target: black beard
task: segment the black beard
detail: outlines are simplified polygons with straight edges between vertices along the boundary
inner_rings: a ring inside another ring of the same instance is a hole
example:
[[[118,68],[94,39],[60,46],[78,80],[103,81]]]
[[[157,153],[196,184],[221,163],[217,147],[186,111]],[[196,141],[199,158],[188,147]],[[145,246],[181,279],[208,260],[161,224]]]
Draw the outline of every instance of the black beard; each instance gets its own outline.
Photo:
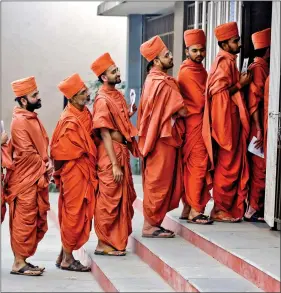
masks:
[[[194,59],[190,57],[189,57],[192,61],[198,64],[201,64],[203,60],[203,58],[201,61],[197,61],[194,57]],[[197,58],[197,57],[196,56],[196,58]]]
[[[28,100],[27,103],[26,110],[27,110],[31,112],[32,112],[37,109],[41,108],[42,104],[41,106],[41,101],[38,101],[35,103],[34,104],[29,102]]]
[[[121,80],[117,80],[119,81],[109,81],[108,84],[110,85],[114,85],[122,83],[121,82]]]
[[[162,66],[164,70],[168,70],[172,68],[173,68],[174,64],[172,63],[168,65],[166,65],[161,62],[162,64]]]

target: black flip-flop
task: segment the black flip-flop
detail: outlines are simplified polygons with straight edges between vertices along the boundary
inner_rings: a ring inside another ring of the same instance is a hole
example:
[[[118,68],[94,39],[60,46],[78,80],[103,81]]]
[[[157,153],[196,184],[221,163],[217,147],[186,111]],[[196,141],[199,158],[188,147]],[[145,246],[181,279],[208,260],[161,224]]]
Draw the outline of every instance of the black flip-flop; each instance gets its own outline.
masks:
[[[96,255],[100,255],[115,256],[125,256],[126,254],[126,252],[121,251],[120,250],[121,254],[115,254],[110,252],[116,251],[118,250],[105,251],[101,251],[95,250],[94,254]]]
[[[17,271],[12,270],[10,273],[11,274],[17,275],[32,276],[40,276],[44,273],[43,272],[39,270],[35,270],[37,269],[31,267],[30,265],[26,264],[24,267]],[[35,271],[39,273],[37,274],[32,274],[24,273],[28,271]]]
[[[26,262],[28,266],[29,265],[31,268],[38,269],[40,271],[44,272],[45,271],[45,267],[41,268],[38,266],[32,264],[28,262]]]
[[[56,261],[55,265],[57,268],[61,268],[61,267],[60,263],[57,263]]]
[[[187,219],[188,224],[189,223],[203,225],[209,225],[213,223],[214,221],[212,220],[208,217],[202,214],[200,214],[194,217],[194,218],[190,220],[191,219]],[[199,222],[196,220],[205,220],[208,222]]]
[[[161,229],[156,230],[151,234],[143,234],[142,237],[147,238],[174,238],[175,236],[175,234],[172,234],[171,231],[166,230],[162,228],[163,229],[159,228]],[[161,236],[161,234],[166,234],[169,233],[170,235]]]
[[[67,267],[60,266],[61,271],[62,270],[65,270],[77,272],[90,272],[91,270],[91,268],[90,267],[86,267],[81,264],[80,261],[76,260],[74,260],[73,263],[72,263]]]

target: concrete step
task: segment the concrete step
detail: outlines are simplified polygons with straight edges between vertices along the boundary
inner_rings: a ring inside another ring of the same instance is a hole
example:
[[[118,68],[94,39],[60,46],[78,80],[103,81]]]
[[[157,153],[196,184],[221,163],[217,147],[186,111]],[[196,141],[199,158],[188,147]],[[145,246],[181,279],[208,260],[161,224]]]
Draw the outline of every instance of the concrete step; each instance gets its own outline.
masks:
[[[136,254],[132,252],[131,247],[129,242],[126,256],[115,257],[113,256],[100,256],[93,254],[97,245],[97,238],[93,229],[89,241],[81,248],[77,251],[75,251],[75,257],[81,261],[85,265],[90,265],[92,269],[91,273],[102,289],[106,292],[174,292],[174,290],[147,264],[140,259]],[[50,196],[52,209],[50,215],[53,221],[56,222],[57,229],[59,229],[56,210],[55,195],[57,198],[57,195],[51,194]]]
[[[93,253],[97,244],[97,240],[94,233],[84,247],[86,254],[90,257],[92,264],[92,272],[98,282],[105,292],[174,292],[174,290],[151,268],[144,262],[131,250],[130,245],[127,249],[127,255],[122,257],[106,256],[98,256]]]
[[[153,268],[162,278],[166,280],[175,291],[180,292],[263,292],[250,282],[208,255],[197,247],[178,236],[172,239],[154,239],[141,237],[141,231],[143,220],[142,214],[136,211],[133,222],[134,226],[134,232],[132,235],[132,242],[133,250],[139,257]]]
[[[218,223],[208,226],[190,224],[185,221],[178,220],[182,210],[182,204],[179,208],[167,214],[163,223],[163,226],[174,231],[180,236],[223,264],[239,274],[266,292],[280,292],[280,233],[276,231],[270,231],[266,224],[258,223],[249,223],[245,222],[236,224]],[[134,204],[135,209],[142,212],[142,203],[143,193],[141,181],[141,176],[134,176],[135,187],[138,197]],[[210,213],[213,205],[211,200],[206,209],[206,214]]]

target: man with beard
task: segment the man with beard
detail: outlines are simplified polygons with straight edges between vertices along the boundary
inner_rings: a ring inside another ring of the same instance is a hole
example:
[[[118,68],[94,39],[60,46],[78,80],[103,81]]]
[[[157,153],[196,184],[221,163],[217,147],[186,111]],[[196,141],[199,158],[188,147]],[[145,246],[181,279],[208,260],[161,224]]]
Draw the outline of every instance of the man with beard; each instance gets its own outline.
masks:
[[[57,186],[60,190],[59,203],[59,218],[62,246],[61,252],[56,262],[56,266],[64,270],[83,272],[89,272],[91,268],[83,265],[73,257],[73,251],[82,247],[89,239],[94,211],[95,201],[95,195],[98,183],[96,177],[96,165],[97,149],[91,136],[92,128],[92,116],[86,105],[90,100],[88,90],[78,74],[74,74],[61,82],[58,86],[59,89],[68,100],[68,103],[61,115],[53,134],[51,145],[51,156],[54,161],[55,172],[54,177]]]
[[[205,207],[210,198],[211,178],[207,170],[208,162],[208,154],[203,140],[202,133],[203,116],[205,103],[205,89],[207,78],[207,73],[202,63],[206,55],[206,37],[204,31],[200,29],[185,30],[184,39],[186,47],[186,54],[187,58],[183,63],[180,68],[178,79],[180,90],[184,100],[187,110],[187,116],[185,119],[185,139],[183,147],[183,156],[185,197],[183,197],[184,209],[180,219],[186,219],[189,223],[204,224],[211,224],[212,222],[204,214]]]
[[[247,140],[250,129],[248,112],[244,101],[243,94],[240,90],[251,81],[251,73],[246,73],[240,75],[236,65],[236,56],[240,51],[241,46],[237,23],[231,22],[219,26],[215,28],[215,34],[219,44],[220,50],[214,62],[211,67],[206,87],[206,103],[204,113],[203,132],[203,136],[210,158],[212,168],[214,167],[213,189],[214,207],[211,213],[211,217],[216,221],[233,223],[241,221],[244,214],[244,205],[248,190],[249,169],[247,158]],[[214,145],[212,147],[212,137],[214,141]]]
[[[142,172],[144,196],[143,209],[144,216],[143,237],[156,238],[171,238],[175,236],[174,232],[161,227],[161,225],[167,212],[177,208],[183,193],[181,146],[183,141],[184,127],[184,122],[178,118],[186,116],[186,111],[182,97],[176,80],[167,74],[168,69],[173,68],[173,56],[159,36],[155,36],[141,45],[140,50],[142,56],[146,58],[151,68],[146,78],[144,85],[140,102],[138,117],[139,143],[139,148],[143,158],[143,165]]]
[[[37,276],[42,274],[44,269],[38,267],[26,262],[26,259],[35,253],[38,244],[42,239],[48,228],[47,221],[47,212],[49,209],[49,199],[48,188],[50,177],[52,173],[52,165],[48,156],[48,146],[49,142],[47,134],[42,124],[34,110],[41,108],[41,101],[34,76],[22,79],[12,82],[12,88],[19,106],[14,108],[11,126],[11,153],[14,166],[13,170],[8,170],[9,179],[5,191],[5,200],[9,204],[11,245],[14,255],[14,262],[12,268],[11,274],[15,274],[31,276]]]
[[[98,77],[102,85],[96,96],[93,108],[93,128],[96,135],[100,140],[98,144],[98,168],[99,190],[96,201],[95,216],[95,230],[98,237],[98,244],[94,254],[101,255],[122,256],[126,254],[126,248],[129,236],[132,232],[133,205],[136,195],[133,184],[130,162],[130,158],[129,149],[134,156],[138,156],[138,151],[137,144],[134,137],[137,135],[137,131],[130,121],[130,117],[137,111],[136,106],[133,107],[133,112],[129,112],[124,97],[121,92],[114,87],[121,82],[119,69],[116,66],[109,53],[105,53],[92,63],[91,68]]]
[[[251,119],[251,123],[250,142],[255,135],[257,139],[255,143],[256,148],[263,148],[264,143],[263,134],[267,130],[263,129],[264,119],[264,95],[265,83],[269,73],[270,44],[271,38],[271,29],[270,28],[257,32],[252,35],[252,39],[255,50],[255,55],[254,62],[250,65],[248,69],[253,74],[253,79],[249,86],[248,96],[247,98],[248,108]],[[265,189],[266,163],[265,159],[250,153],[250,184],[248,208],[243,220],[254,222],[264,222],[263,213]]]

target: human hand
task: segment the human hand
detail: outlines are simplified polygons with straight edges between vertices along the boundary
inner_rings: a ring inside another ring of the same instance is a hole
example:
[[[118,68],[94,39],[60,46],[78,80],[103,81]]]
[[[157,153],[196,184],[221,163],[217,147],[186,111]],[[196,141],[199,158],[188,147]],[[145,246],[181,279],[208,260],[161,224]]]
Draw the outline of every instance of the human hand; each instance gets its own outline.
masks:
[[[1,145],[5,144],[8,140],[8,136],[6,132],[4,132],[6,131],[2,132],[1,137]]]
[[[243,87],[247,85],[251,83],[250,82],[252,81],[252,74],[249,70],[249,72],[242,73],[240,76],[239,82],[242,88]]]
[[[123,173],[119,165],[117,164],[113,164],[112,168],[114,180],[114,182],[119,183],[121,183],[123,179]]]

